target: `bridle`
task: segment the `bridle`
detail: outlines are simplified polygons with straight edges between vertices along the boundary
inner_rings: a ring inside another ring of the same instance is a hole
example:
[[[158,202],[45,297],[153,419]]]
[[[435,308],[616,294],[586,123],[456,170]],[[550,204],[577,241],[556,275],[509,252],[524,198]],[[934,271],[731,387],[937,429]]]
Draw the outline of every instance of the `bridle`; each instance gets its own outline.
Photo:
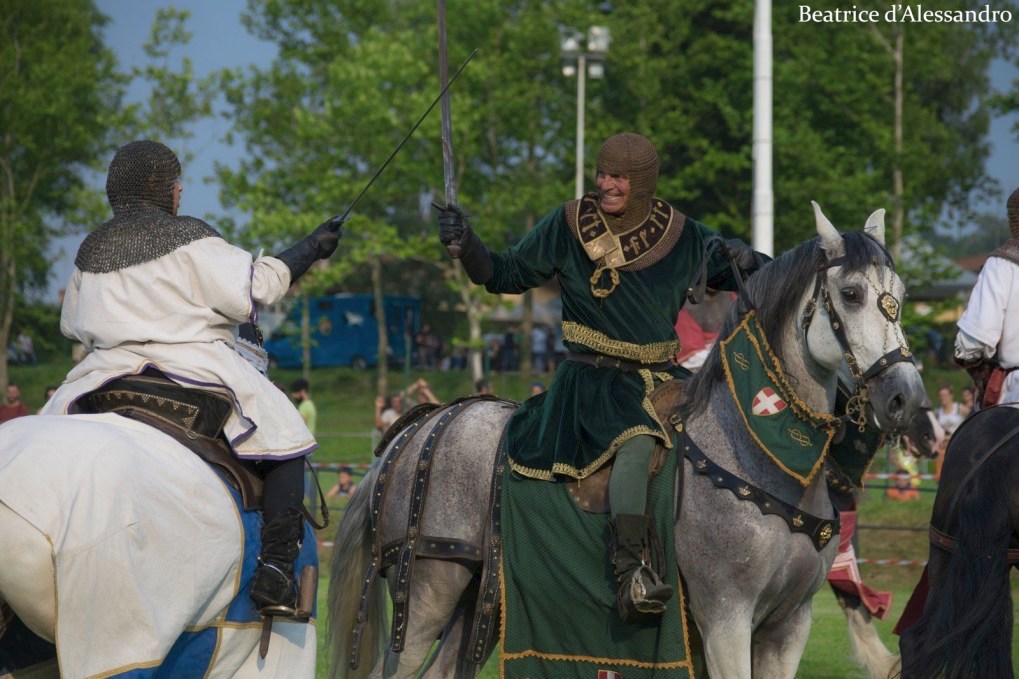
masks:
[[[827,274],[831,269],[846,265],[848,258],[844,255],[828,261],[826,256],[817,266],[813,293],[802,311],[802,329],[806,336],[816,315],[819,299],[827,315],[832,332],[840,346],[854,382],[853,391],[848,398],[844,419],[854,423],[862,433],[866,426],[866,406],[869,402],[869,392],[867,382],[895,363],[913,361],[901,329],[897,332],[900,345],[878,359],[866,370],[862,370],[849,342],[844,323],[833,303],[827,283]],[[871,286],[880,291],[876,303],[887,323],[898,323],[901,311],[901,304],[884,284],[876,284],[868,277]]]

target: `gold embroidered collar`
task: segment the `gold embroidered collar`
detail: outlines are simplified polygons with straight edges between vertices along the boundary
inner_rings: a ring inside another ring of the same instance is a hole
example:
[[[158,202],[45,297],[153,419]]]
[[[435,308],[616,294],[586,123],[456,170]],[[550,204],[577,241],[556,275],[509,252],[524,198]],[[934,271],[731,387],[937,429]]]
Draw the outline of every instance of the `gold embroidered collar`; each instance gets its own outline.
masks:
[[[591,260],[599,263],[599,269],[620,269],[624,271],[639,270],[658,262],[670,251],[681,235],[686,217],[666,202],[657,198],[652,199],[652,208],[647,219],[640,224],[625,231],[616,233],[611,230],[604,215],[598,207],[596,195],[592,193],[566,204],[567,221]]]

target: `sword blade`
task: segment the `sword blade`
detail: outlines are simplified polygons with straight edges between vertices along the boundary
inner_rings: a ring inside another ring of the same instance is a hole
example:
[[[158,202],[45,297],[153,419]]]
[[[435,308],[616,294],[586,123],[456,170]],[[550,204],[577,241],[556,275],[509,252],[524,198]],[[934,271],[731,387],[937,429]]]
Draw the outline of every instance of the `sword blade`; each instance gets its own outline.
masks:
[[[445,14],[445,0],[438,0],[439,75],[440,87],[443,91],[441,103],[441,132],[443,162],[445,186],[445,195],[447,206],[456,205],[456,190],[453,149],[450,99],[447,88],[448,75],[447,50],[447,40]]]
[[[429,106],[389,156],[378,169],[353,201],[342,214],[342,219],[346,219],[364,195],[387,166],[433,109],[447,92],[449,88],[477,53],[478,49],[474,50],[454,73],[436,98]]]

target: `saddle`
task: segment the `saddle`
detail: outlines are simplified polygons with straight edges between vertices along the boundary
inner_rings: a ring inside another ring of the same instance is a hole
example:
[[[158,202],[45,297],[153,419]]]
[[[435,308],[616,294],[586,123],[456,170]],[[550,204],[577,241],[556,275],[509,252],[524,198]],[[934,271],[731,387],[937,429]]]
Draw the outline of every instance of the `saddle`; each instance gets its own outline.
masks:
[[[590,513],[601,514],[609,512],[608,491],[608,484],[613,464],[614,457],[595,472],[583,479],[571,480],[568,485],[567,491],[582,509]],[[650,400],[658,418],[665,427],[667,433],[670,437],[675,433],[678,420],[678,412],[686,397],[686,381],[679,379],[672,379],[661,384],[650,394]],[[654,451],[648,477],[649,482],[657,476],[664,466],[669,450],[659,440]]]
[[[236,458],[222,434],[223,427],[233,408],[233,404],[227,396],[210,391],[183,387],[155,371],[148,369],[141,374],[118,378],[79,398],[75,403],[74,412],[78,414],[114,413],[151,426],[168,435],[210,464],[225,472],[228,478],[241,494],[245,511],[260,510],[263,482],[255,469],[255,463]]]

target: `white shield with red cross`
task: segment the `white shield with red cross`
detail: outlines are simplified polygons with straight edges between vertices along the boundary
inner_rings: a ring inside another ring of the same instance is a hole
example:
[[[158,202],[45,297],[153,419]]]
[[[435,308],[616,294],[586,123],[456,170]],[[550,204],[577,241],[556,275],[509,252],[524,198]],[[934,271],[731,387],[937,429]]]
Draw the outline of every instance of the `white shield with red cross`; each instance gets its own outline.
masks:
[[[760,416],[768,416],[776,414],[785,409],[787,405],[771,387],[763,387],[755,396],[752,403],[752,414]]]
[[[616,671],[606,670],[598,670],[598,674],[597,679],[622,679],[622,675]]]

